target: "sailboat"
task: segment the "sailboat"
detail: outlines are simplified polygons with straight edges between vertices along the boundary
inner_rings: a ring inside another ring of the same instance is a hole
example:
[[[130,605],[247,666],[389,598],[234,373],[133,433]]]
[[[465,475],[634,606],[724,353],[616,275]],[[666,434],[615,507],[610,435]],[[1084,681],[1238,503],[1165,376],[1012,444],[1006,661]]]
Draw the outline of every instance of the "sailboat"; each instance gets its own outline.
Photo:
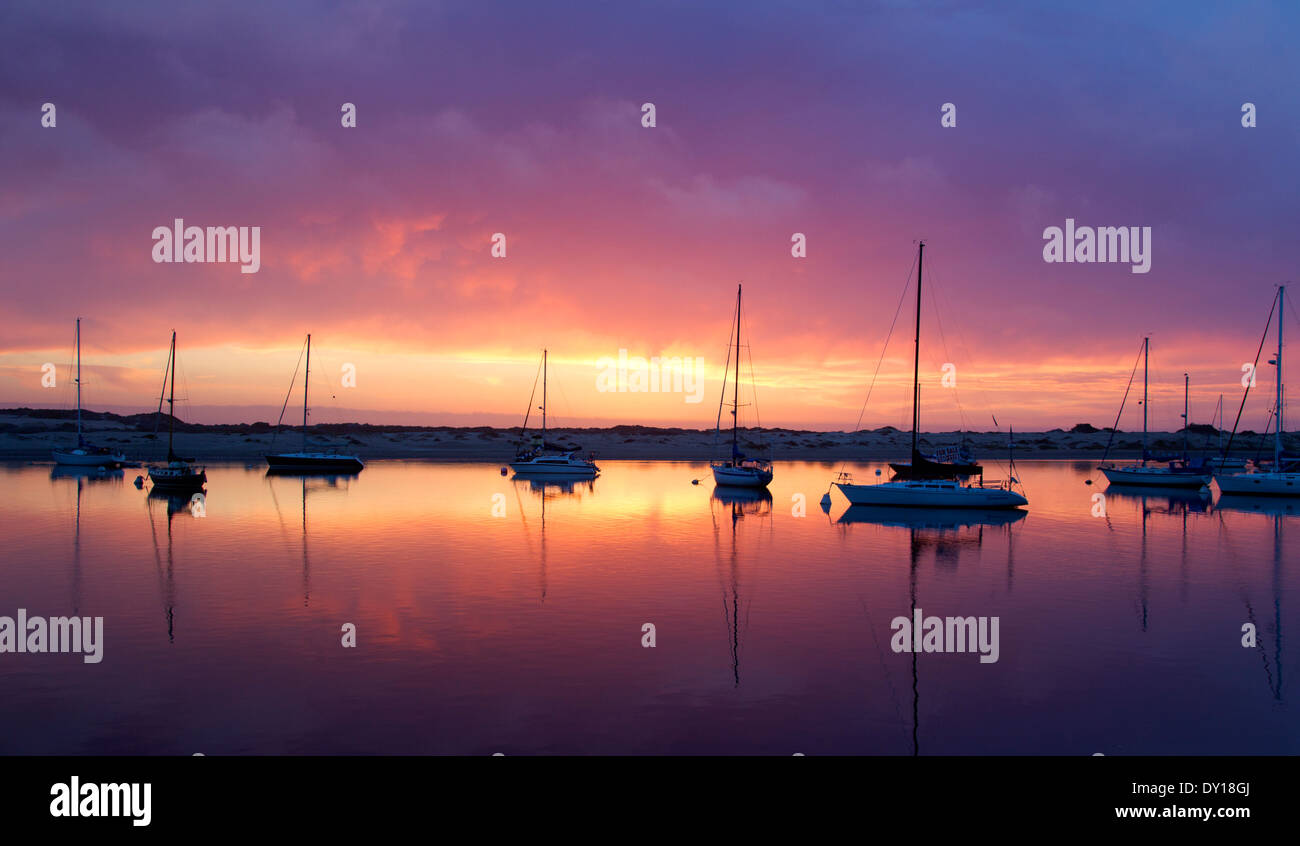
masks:
[[[148,467],[148,476],[155,489],[161,491],[198,491],[206,482],[205,468],[193,466],[192,459],[179,458],[174,451],[174,398],[175,376],[176,334],[173,330],[167,369],[170,379],[168,427],[168,456],[166,465],[157,465]]]
[[[363,462],[356,456],[340,454],[334,451],[309,451],[307,438],[308,434],[308,390],[310,371],[310,349],[311,335],[308,333],[306,341],[306,366],[304,372],[304,388],[302,446],[302,451],[265,455],[270,470],[280,472],[303,473],[358,473],[364,468]]]
[[[746,457],[739,449],[738,436],[738,393],[741,340],[740,336],[741,326],[742,285],[738,284],[736,312],[735,368],[733,383],[733,400],[731,414],[733,420],[730,459],[710,462],[715,484],[721,486],[755,488],[764,488],[773,480],[773,466],[770,460]],[[718,428],[720,428],[721,409],[725,399],[725,380],[720,400],[718,418]]]
[[[1276,406],[1273,461],[1268,471],[1257,470],[1250,473],[1215,473],[1214,479],[1223,494],[1240,494],[1270,496],[1300,496],[1300,473],[1287,468],[1296,467],[1299,462],[1284,454],[1282,440],[1284,430],[1282,361],[1285,284],[1278,289],[1276,307],[1278,317],[1276,358],[1270,363],[1275,366],[1276,386]],[[1233,439],[1230,435],[1229,448]]]
[[[515,461],[509,465],[519,475],[558,476],[569,478],[593,478],[601,472],[592,460],[579,457],[572,451],[559,452],[546,450],[545,444],[547,403],[548,351],[543,350],[542,370],[543,401],[539,409],[542,413],[541,432],[534,436],[532,445],[526,449],[522,443],[523,432],[527,432],[527,423],[532,410],[532,397],[531,395],[521,434],[521,442],[517,450]]]
[[[1182,415],[1184,440],[1182,457],[1175,459],[1154,459],[1148,451],[1149,335],[1143,342],[1144,381],[1143,386],[1143,429],[1142,456],[1139,462],[1129,465],[1119,465],[1103,460],[1098,468],[1111,484],[1171,487],[1190,487],[1199,489],[1210,481],[1213,470],[1203,462],[1192,462],[1188,452],[1188,438],[1189,428],[1188,407],[1189,377],[1185,374],[1184,410]]]
[[[848,473],[841,473],[834,485],[852,505],[925,507],[930,508],[1015,508],[1029,504],[1026,497],[1012,488],[1015,483],[1014,468],[1006,481],[984,481],[982,467],[964,458],[951,463],[922,455],[918,448],[919,406],[919,348],[921,321],[921,286],[924,242],[918,248],[918,273],[914,368],[911,463],[890,464],[895,474],[890,481],[873,484],[856,484]]]
[[[1218,455],[1210,460],[1213,470],[1244,470],[1247,466],[1247,459],[1239,456],[1228,456],[1224,454],[1223,439],[1223,394],[1219,395],[1216,411],[1216,428],[1218,435]]]
[[[108,448],[97,447],[85,441],[82,428],[81,371],[80,317],[76,319],[76,375],[75,380],[77,392],[77,446],[69,450],[52,450],[53,458],[57,464],[67,466],[90,467],[115,467],[126,462],[125,455],[111,452]]]
[[[910,461],[889,464],[895,480],[918,479],[952,479],[982,475],[983,471],[965,446],[947,448],[937,455],[923,456],[918,449],[919,415],[919,343],[921,324],[922,279],[924,242],[918,246],[918,272],[914,368],[912,437]]]

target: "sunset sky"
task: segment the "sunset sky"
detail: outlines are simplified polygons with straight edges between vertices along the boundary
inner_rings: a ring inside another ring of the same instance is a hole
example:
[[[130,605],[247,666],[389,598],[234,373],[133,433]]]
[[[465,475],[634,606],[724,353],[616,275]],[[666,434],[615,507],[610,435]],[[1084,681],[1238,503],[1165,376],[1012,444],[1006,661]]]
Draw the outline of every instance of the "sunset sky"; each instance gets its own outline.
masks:
[[[1277,284],[1299,279],[1300,8],[1291,3],[1094,3],[1080,4],[927,2],[575,3],[408,2],[278,3],[237,11],[219,5],[7,2],[0,9],[0,406],[67,407],[74,320],[82,316],[87,407],[128,412],[155,408],[171,330],[179,333],[181,416],[207,423],[276,419],[306,333],[312,332],[314,420],[509,426],[521,421],[544,346],[551,351],[551,412],[562,425],[633,423],[712,427],[737,284],[741,280],[762,424],[840,430],[855,424],[921,239],[927,241],[922,365],[923,428],[1028,429],[1112,422],[1144,334],[1152,335],[1152,428],[1178,427],[1184,371],[1192,376],[1192,421],[1207,423],[1222,392],[1230,421],[1240,397],[1241,364],[1253,358]],[[1081,225],[1152,227],[1151,272],[1134,275],[1127,264],[1045,264],[1043,230],[1070,217]],[[195,226],[261,226],[261,271],[244,275],[236,264],[154,263],[152,231],[178,217]],[[675,394],[600,393],[596,361],[623,349],[633,356],[703,356],[708,378],[702,404]],[[905,303],[861,425],[908,425],[912,315]],[[1274,380],[1265,358],[1244,425],[1263,428]],[[41,387],[42,363],[59,364],[59,388]],[[791,234],[807,235],[807,258],[791,257]],[[357,127],[340,126],[341,104],[356,104]],[[956,104],[957,126],[941,127],[941,104]],[[956,365],[956,389],[941,387],[941,368]],[[495,232],[507,236],[507,257],[491,256]],[[1245,102],[1256,104],[1257,127],[1241,126]],[[642,127],[642,103],[655,104],[656,127]],[[56,104],[57,126],[41,126],[45,102]],[[356,365],[356,388],[341,386],[343,365]],[[1287,309],[1288,332],[1300,332],[1295,304]]]

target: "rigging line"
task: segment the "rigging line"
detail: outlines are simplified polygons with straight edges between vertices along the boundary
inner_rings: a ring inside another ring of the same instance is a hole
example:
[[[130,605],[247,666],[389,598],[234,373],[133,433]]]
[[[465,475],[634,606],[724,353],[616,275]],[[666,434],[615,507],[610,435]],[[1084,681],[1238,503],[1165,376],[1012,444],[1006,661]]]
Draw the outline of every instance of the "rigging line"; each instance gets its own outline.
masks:
[[[887,353],[888,346],[910,286],[911,273],[916,267],[915,257],[905,279],[905,284],[900,296],[898,305],[892,321],[883,347],[871,380],[866,397],[852,431],[855,433],[860,430],[862,421],[877,379],[883,360]],[[846,459],[841,465],[840,475],[842,475],[848,463]]]
[[[1256,464],[1260,463],[1269,436],[1272,431],[1272,426],[1275,420],[1275,410],[1270,409],[1267,417],[1265,429],[1260,435],[1256,445],[1256,450],[1253,459]]]
[[[563,388],[562,383],[557,382],[556,388],[560,395],[561,406],[565,409],[566,415],[569,410],[572,410],[572,406],[569,402]],[[548,408],[548,413],[555,422],[555,429],[565,428],[560,426],[560,420],[557,415],[552,414]],[[572,439],[572,433],[569,438]]]
[[[899,699],[883,655],[873,622],[864,599],[859,594],[859,600],[868,623],[868,629],[871,633],[881,667],[882,673],[890,690],[893,704],[906,740],[907,736],[907,722],[903,716],[899,703]]]
[[[68,398],[72,396],[75,403],[75,392],[73,389],[75,384],[76,360],[76,342],[74,333],[73,354],[67,365],[67,375],[63,385],[63,391],[60,399],[60,403],[66,406],[71,405]]]
[[[160,391],[160,398],[155,417],[154,435],[156,436],[159,426],[159,420],[161,413],[161,408],[166,396],[166,391],[167,381],[171,371],[172,365],[172,361],[170,352],[166,359],[164,374]]]
[[[1102,458],[1101,463],[1105,462],[1118,430],[1118,425],[1135,377],[1137,367],[1142,358],[1146,343],[1145,337],[1134,364],[1121,404],[1116,416],[1115,421],[1111,428],[1110,436]]]
[[[273,434],[271,445],[273,447],[278,436],[284,415],[287,409],[287,404],[292,394],[294,386],[296,382],[296,377],[302,362],[305,351],[305,341],[304,346],[300,351],[300,355],[293,374],[289,388],[286,394],[285,400]]]
[[[519,443],[522,444],[527,428],[528,421],[532,410],[535,397],[535,391],[542,372],[542,362],[539,360],[538,369],[535,375],[535,379],[530,396],[520,437]]]
[[[1280,295],[1280,288],[1271,306],[1264,333],[1262,334],[1251,374],[1257,372],[1258,362],[1271,325],[1273,316],[1277,308]],[[1251,387],[1249,382],[1245,387],[1232,432],[1221,456],[1225,457],[1229,454]]]
[[[733,316],[733,321],[729,328],[726,361],[724,368],[722,386],[715,425],[715,435],[714,444],[716,448],[720,432],[721,411],[725,400],[728,374],[730,374],[732,346],[731,339],[734,335],[736,324],[739,314],[739,300]]]

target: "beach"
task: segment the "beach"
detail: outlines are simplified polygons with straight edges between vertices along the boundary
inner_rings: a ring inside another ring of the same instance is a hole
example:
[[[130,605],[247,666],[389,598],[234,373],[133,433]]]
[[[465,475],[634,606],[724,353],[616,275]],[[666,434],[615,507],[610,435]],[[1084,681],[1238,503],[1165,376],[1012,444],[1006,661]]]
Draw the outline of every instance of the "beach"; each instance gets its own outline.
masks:
[[[325,424],[311,427],[311,448],[332,448],[369,459],[420,459],[462,461],[505,461],[513,458],[521,436],[519,428],[378,426],[366,424]],[[575,449],[598,458],[646,460],[704,460],[729,454],[730,435],[709,430],[622,425],[605,428],[563,428],[547,430],[547,448]],[[854,432],[801,430],[777,428],[741,430],[740,449],[747,454],[783,460],[903,460],[910,456],[911,433],[885,427]],[[302,431],[286,428],[276,434],[270,424],[200,425],[177,422],[176,453],[200,461],[260,460],[268,451],[295,451],[302,446]],[[0,460],[47,461],[52,449],[75,445],[75,420],[67,410],[48,411],[0,410]],[[89,412],[82,418],[86,441],[121,452],[134,461],[155,461],[166,457],[167,427],[152,414],[126,416]],[[1101,459],[1112,433],[1083,424],[1070,429],[1014,433],[1014,453],[1017,458],[1060,459]],[[918,443],[923,452],[968,441],[978,459],[1004,460],[1011,449],[1007,432],[923,432]],[[1141,456],[1141,432],[1115,432],[1109,455],[1120,460]],[[1218,436],[1197,431],[1194,425],[1189,450],[1193,456],[1217,454]],[[1156,452],[1180,452],[1182,433],[1149,433],[1149,448]],[[1250,458],[1258,449],[1259,435],[1239,432],[1232,453]],[[1287,435],[1292,449],[1296,446],[1294,433]]]

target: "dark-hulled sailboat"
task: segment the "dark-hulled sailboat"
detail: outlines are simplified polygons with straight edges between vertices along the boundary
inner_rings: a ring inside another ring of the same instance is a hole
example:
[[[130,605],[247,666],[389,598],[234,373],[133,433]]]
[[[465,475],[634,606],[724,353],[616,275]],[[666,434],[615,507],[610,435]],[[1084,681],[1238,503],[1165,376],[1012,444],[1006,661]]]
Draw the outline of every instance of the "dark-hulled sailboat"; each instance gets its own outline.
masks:
[[[305,474],[334,473],[359,473],[364,467],[364,463],[356,456],[341,454],[335,451],[309,451],[308,446],[308,392],[310,369],[310,352],[311,334],[306,336],[306,366],[304,370],[304,390],[302,436],[302,447],[301,451],[271,454],[265,455],[270,471],[281,473],[301,473]]]
[[[205,468],[193,466],[193,459],[182,458],[174,452],[174,401],[176,345],[176,334],[173,330],[166,374],[170,377],[170,388],[167,401],[169,406],[168,425],[168,450],[167,463],[163,465],[156,465],[148,467],[148,476],[154,488],[161,492],[195,492],[201,490],[206,481]]]

